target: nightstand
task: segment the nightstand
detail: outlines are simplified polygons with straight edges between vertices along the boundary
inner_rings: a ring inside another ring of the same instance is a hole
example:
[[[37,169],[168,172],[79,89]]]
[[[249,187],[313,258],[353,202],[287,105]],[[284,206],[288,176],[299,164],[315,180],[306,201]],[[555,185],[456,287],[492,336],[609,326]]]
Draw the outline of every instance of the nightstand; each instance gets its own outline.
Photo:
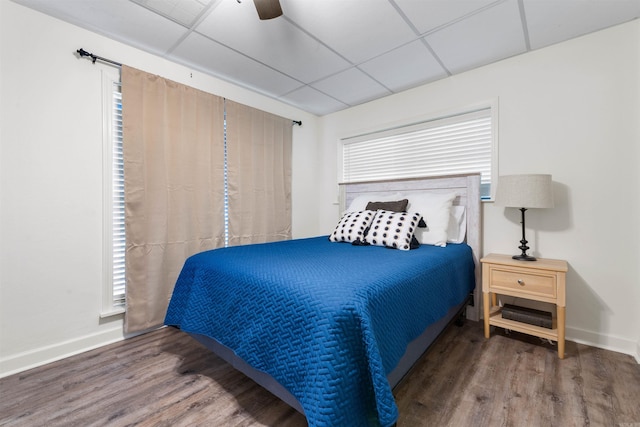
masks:
[[[515,260],[509,255],[490,254],[481,259],[482,267],[482,285],[484,309],[484,331],[486,339],[490,337],[490,325],[496,326],[552,340],[558,342],[558,355],[560,359],[564,359],[565,339],[566,292],[566,273],[568,269],[567,261],[540,258],[536,261],[523,261]],[[503,318],[500,307],[497,307],[497,294],[510,296],[555,304],[557,308],[557,316],[553,318],[552,329],[541,327]]]

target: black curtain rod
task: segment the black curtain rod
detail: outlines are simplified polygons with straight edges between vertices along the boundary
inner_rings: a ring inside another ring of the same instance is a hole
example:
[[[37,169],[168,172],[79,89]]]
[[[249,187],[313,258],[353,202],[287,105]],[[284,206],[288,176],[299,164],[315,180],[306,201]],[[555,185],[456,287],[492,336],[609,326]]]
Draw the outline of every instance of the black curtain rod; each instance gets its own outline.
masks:
[[[121,67],[123,65],[122,64],[112,60],[105,58],[101,57],[86,51],[82,48],[81,48],[77,50],[77,52],[80,56],[81,57],[90,57],[94,65],[97,60],[98,60]],[[292,120],[292,124],[295,125],[302,126],[302,121],[300,121]]]
[[[121,67],[123,65],[122,64],[96,55],[88,52],[81,48],[77,50],[77,52],[80,56],[81,57],[89,57],[91,58],[94,65],[97,60]]]

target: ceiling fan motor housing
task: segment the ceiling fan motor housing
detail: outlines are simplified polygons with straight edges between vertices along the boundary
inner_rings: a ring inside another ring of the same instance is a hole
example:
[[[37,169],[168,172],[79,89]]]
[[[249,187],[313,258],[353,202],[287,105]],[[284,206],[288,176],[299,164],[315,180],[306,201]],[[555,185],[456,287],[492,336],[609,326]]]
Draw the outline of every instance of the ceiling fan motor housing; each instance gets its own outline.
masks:
[[[254,2],[258,15],[261,20],[266,20],[275,18],[283,14],[281,6],[279,0],[254,0]]]

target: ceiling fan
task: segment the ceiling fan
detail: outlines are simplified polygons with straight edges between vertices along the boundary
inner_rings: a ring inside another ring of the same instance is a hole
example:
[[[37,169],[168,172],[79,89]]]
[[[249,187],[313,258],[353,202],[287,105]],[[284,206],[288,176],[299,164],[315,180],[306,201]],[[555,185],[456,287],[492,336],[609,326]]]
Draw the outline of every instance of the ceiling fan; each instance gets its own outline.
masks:
[[[260,20],[266,20],[275,18],[282,15],[283,13],[279,0],[253,0]]]

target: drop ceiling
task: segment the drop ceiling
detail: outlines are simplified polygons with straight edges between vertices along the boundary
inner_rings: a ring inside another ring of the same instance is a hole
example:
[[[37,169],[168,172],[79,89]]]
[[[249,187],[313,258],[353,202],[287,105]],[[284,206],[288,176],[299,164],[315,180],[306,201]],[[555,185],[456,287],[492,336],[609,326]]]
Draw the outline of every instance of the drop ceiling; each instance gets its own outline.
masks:
[[[640,17],[640,0],[280,0],[284,15],[271,20],[259,20],[253,0],[14,0],[15,2],[113,39],[287,103],[319,116],[344,109],[510,57],[629,21]]]

